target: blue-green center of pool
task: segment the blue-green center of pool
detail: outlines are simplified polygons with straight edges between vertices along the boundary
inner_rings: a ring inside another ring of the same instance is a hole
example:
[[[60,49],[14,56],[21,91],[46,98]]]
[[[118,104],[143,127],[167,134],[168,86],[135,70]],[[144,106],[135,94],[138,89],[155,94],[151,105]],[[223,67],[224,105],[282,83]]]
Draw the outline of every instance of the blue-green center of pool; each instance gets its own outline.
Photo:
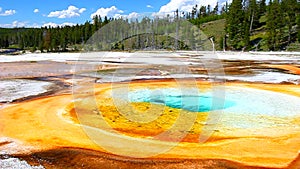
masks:
[[[134,102],[145,102],[157,104],[162,104],[174,108],[182,109],[193,112],[205,112],[224,109],[234,106],[236,104],[232,101],[227,100],[224,98],[219,98],[215,96],[210,92],[203,93],[197,92],[187,92],[174,89],[161,89],[157,90],[141,89],[142,90],[137,90],[129,92],[129,101]]]

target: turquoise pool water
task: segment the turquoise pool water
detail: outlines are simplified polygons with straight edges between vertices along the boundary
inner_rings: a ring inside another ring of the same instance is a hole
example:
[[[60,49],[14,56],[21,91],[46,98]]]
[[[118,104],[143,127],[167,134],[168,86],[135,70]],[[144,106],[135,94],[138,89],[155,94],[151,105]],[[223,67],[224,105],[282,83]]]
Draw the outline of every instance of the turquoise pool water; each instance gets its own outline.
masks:
[[[226,114],[260,116],[287,117],[300,116],[300,98],[292,95],[269,91],[250,88],[238,87],[225,87],[225,94],[224,98],[219,98],[210,91],[204,92],[199,92],[198,90],[188,89],[168,88],[153,89],[145,88],[128,91],[127,89],[121,88],[114,89],[111,96],[117,98],[131,102],[146,102],[165,105],[170,107],[188,110],[194,112],[199,112],[214,111],[221,112],[225,115]]]
[[[221,126],[230,126],[236,128],[255,128],[260,129],[265,127],[282,126],[289,126],[290,124],[289,119],[300,116],[300,98],[296,96],[271,91],[242,87],[225,87],[225,94],[224,98],[218,98],[213,95],[212,91],[200,92],[196,89],[192,90],[188,89],[168,88],[151,89],[147,88],[137,89],[128,91],[126,88],[118,88],[113,90],[112,95],[114,97],[131,102],[146,102],[165,105],[170,107],[182,109],[194,112],[210,112],[212,116],[219,115],[218,120],[209,123],[213,124],[217,124]],[[276,120],[272,120],[275,116]]]
[[[189,89],[183,91],[176,89],[169,88],[167,89],[161,89],[153,90],[145,89],[137,90],[130,92],[128,97],[131,102],[146,102],[165,105],[169,107],[187,110],[193,112],[206,112],[214,110],[226,109],[235,105],[235,102],[221,98],[214,97],[211,92],[201,93],[197,91],[189,91]]]

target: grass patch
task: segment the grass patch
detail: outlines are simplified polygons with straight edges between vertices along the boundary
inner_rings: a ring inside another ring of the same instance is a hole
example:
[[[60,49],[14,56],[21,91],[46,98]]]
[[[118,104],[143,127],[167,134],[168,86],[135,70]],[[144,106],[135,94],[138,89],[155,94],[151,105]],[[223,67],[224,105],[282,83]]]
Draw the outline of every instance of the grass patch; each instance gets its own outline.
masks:
[[[287,51],[298,51],[299,53],[300,49],[300,43],[298,42],[293,42],[295,43],[291,43],[291,44],[287,46]]]
[[[200,28],[202,32],[206,34],[205,35],[209,37],[211,36],[215,37],[214,38],[216,50],[222,50],[221,47],[222,39],[225,35],[225,25],[226,21],[225,19],[222,19],[218,20],[206,23],[201,25]]]

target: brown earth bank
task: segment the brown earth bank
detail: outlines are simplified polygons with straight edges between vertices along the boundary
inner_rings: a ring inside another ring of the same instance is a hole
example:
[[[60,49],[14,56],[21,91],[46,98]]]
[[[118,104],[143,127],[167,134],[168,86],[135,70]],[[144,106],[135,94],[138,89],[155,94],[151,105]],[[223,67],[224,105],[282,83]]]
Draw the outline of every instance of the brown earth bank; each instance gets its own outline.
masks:
[[[201,144],[196,143],[191,136],[188,140],[179,143],[168,151],[154,156],[142,159],[119,156],[112,154],[132,153],[138,153],[131,155],[136,157],[148,150],[146,145],[139,145],[133,150],[129,149],[117,150],[112,153],[97,145],[87,134],[78,121],[76,114],[70,112],[70,106],[74,101],[74,96],[70,94],[63,94],[55,96],[46,96],[10,105],[0,109],[0,138],[9,138],[0,140],[0,151],[4,151],[11,155],[24,159],[32,164],[41,164],[47,168],[260,168],[299,168],[299,158],[296,158],[300,147],[300,132],[295,131],[293,127],[286,128],[284,133],[276,133],[277,128],[274,128],[259,132],[262,136],[252,137],[242,137],[250,130],[235,130],[222,133],[215,133],[208,142]],[[269,84],[231,83],[226,83],[226,86],[235,86],[247,88],[254,88],[287,94],[300,97],[300,90],[297,85]],[[129,85],[134,88],[139,88],[153,85],[157,87],[173,87],[176,82],[172,80],[152,80],[148,81],[134,81]],[[103,90],[111,90],[111,84],[95,84],[93,88],[83,86],[79,94],[83,97],[89,97],[89,93],[93,93],[100,98],[104,96]],[[129,125],[123,121],[117,121],[118,127],[123,128],[123,133],[136,138],[140,141],[144,139],[139,132],[133,133],[128,129]],[[209,82],[197,81],[197,85],[201,86],[201,90],[209,89],[211,85]],[[107,143],[116,141],[115,136],[107,135],[104,139]],[[130,139],[120,145],[123,146],[133,146]],[[150,127],[143,131],[150,133],[156,129]],[[170,140],[162,140],[164,144],[172,144]],[[295,117],[294,123],[299,123],[299,117]],[[264,132],[270,135],[271,132],[272,137],[265,136]],[[114,142],[118,146],[122,143]],[[159,141],[156,146],[161,146]]]
[[[30,164],[34,166],[42,165],[46,168],[83,168],[96,169],[100,168],[107,169],[124,169],[128,168],[145,169],[189,169],[193,168],[202,169],[212,169],[210,168],[219,169],[266,169],[271,167],[248,166],[241,163],[236,162],[228,160],[220,159],[154,159],[156,158],[148,159],[140,159],[128,158],[124,157],[91,150],[82,149],[74,148],[68,148],[64,147],[66,148],[52,149],[47,151],[37,152],[27,155],[13,155],[16,157],[26,160]],[[300,155],[285,168],[294,169],[298,169],[300,160]],[[271,169],[277,169],[276,167]]]

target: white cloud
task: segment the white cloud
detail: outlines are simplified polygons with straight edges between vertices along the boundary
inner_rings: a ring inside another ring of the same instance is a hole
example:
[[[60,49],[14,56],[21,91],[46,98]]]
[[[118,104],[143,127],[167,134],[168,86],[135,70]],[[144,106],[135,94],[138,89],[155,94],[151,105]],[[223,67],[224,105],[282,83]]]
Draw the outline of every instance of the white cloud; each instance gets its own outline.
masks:
[[[0,24],[0,27],[3,28],[12,28],[11,24]]]
[[[18,27],[17,28],[21,27],[32,28],[39,28],[42,26],[38,25],[40,24],[34,23],[33,24],[27,21],[13,21],[12,23],[4,24],[0,24],[0,27],[7,28],[14,28]]]
[[[34,23],[30,25],[25,26],[27,27],[34,28],[40,28],[42,26],[38,25],[40,24]]]
[[[26,22],[24,22],[14,21],[12,24],[13,27],[25,27],[26,26]]]
[[[145,6],[148,8],[153,8],[153,6],[149,5]]]
[[[22,27],[26,27],[28,22],[13,21],[12,23],[6,24],[0,24],[0,27],[7,28],[11,28]]]
[[[86,11],[86,8],[83,8],[79,9],[79,12],[80,14]]]
[[[125,15],[120,14],[116,14],[112,17],[115,18],[121,18],[130,19],[137,18],[143,15],[140,14],[135,12],[133,12],[127,15],[123,14]]]
[[[49,17],[65,18],[79,17],[81,13],[82,14],[85,10],[86,12],[86,8],[80,8],[80,9],[76,7],[71,5],[71,6],[68,7],[68,9],[60,11],[54,11],[49,13],[48,16]]]
[[[3,12],[2,13],[2,9],[0,6],[0,16],[5,16],[14,15],[16,12],[16,10],[12,10],[11,8],[11,10],[7,10]]]
[[[54,27],[54,28],[59,26],[60,27],[69,26],[73,26],[77,24],[73,23],[67,22],[60,24],[55,23],[51,22],[48,22],[50,23],[46,23],[41,26],[44,27],[50,27],[48,26],[53,27]]]
[[[35,13],[39,13],[39,9],[34,9],[33,13],[34,12]]]
[[[123,12],[124,14],[124,11],[118,9],[114,6],[109,7],[111,8],[99,8],[95,13],[91,14],[91,18],[94,18],[94,16],[99,15],[102,17],[106,16],[108,17],[112,17],[117,18],[115,17],[120,17]]]
[[[211,5],[213,7],[217,4],[218,0],[211,0],[207,1],[199,0],[171,0],[169,3],[161,7],[158,13],[171,13],[177,10],[178,9],[180,11],[191,11],[193,7],[197,4],[199,6],[204,6]]]
[[[91,18],[95,18],[93,17],[97,15],[99,16],[100,15],[102,17],[106,16],[110,18],[129,18],[127,19],[137,18],[141,15],[135,12],[133,12],[129,14],[122,14],[125,12],[122,10],[116,8],[118,7],[113,6],[109,8],[99,8],[95,13],[91,14]]]
[[[0,24],[0,27],[3,28],[12,28],[12,24]]]
[[[132,18],[136,18],[139,17],[139,14],[135,12],[133,12],[131,13],[126,17],[130,19]]]

